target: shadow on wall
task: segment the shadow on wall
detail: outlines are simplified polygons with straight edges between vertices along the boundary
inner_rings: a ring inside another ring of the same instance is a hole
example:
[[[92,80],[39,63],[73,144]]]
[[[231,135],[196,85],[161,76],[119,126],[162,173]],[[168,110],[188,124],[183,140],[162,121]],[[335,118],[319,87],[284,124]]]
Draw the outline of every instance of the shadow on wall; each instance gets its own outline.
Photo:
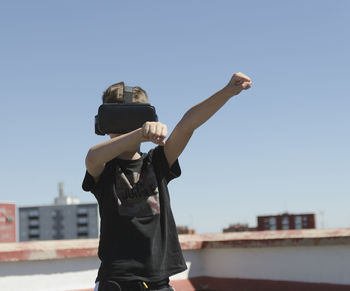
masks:
[[[241,290],[248,291],[282,291],[280,290],[287,291],[350,291],[349,286],[345,285],[331,284],[305,283],[301,282],[281,281],[262,280],[244,279],[215,278],[213,277],[198,277],[189,279],[196,291],[243,291]]]

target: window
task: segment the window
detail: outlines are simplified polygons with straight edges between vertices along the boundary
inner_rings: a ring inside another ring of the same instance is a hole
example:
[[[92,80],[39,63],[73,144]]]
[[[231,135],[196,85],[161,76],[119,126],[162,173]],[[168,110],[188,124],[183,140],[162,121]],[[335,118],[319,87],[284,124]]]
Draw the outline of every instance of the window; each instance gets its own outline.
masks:
[[[28,225],[29,229],[38,229],[39,227],[39,220],[35,219],[37,220],[29,220]]]
[[[82,226],[78,227],[78,232],[88,232],[88,227],[86,226]]]
[[[38,235],[39,235],[39,229],[30,229],[29,231],[29,235],[35,235],[33,236]]]
[[[88,210],[87,208],[79,207],[77,210],[77,215],[80,216],[87,216],[88,214]]]
[[[38,218],[39,216],[39,210],[37,209],[32,209],[34,210],[29,210],[28,213],[28,217],[31,218]]]
[[[269,229],[272,230],[276,230],[277,228],[276,222],[276,218],[274,217],[270,217],[269,222]]]
[[[39,229],[29,229],[29,231],[28,235],[29,239],[39,239],[40,235]]]
[[[282,216],[282,228],[283,230],[287,230],[290,229],[289,224],[289,218],[288,216],[284,216],[283,218]]]
[[[78,226],[77,235],[80,238],[87,238],[88,236],[89,231],[88,230],[88,226]]]
[[[294,220],[295,224],[295,229],[302,229],[302,217],[300,216],[295,216]]]
[[[78,226],[80,226],[87,225],[88,223],[88,218],[86,217],[78,217],[77,222]]]
[[[270,229],[269,218],[264,218],[263,221],[263,229],[265,230],[269,230]]]

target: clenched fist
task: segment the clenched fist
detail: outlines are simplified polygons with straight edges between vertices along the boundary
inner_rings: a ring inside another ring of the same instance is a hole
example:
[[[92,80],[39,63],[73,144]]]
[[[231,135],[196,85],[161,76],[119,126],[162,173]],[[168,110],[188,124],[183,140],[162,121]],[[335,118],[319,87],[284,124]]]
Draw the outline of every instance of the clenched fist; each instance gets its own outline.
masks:
[[[165,145],[165,143],[164,139],[166,138],[167,134],[167,127],[166,125],[159,122],[145,122],[143,126],[142,127],[142,135],[143,141],[150,141],[158,145]]]
[[[235,95],[239,94],[242,90],[246,90],[252,87],[252,82],[250,78],[242,73],[239,72],[234,74],[230,81],[225,88],[230,94]]]

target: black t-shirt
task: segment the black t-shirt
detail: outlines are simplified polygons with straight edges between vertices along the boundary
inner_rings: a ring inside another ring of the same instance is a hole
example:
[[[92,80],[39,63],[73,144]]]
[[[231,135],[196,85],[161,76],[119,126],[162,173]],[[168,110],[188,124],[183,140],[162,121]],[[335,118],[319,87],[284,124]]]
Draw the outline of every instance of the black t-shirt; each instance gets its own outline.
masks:
[[[104,280],[129,281],[133,280],[158,281],[180,272],[187,268],[183,257],[173,216],[170,206],[170,199],[167,184],[173,179],[181,176],[181,170],[177,160],[170,169],[164,153],[164,148],[159,146],[142,155],[139,160],[123,160],[116,158],[108,162],[97,183],[87,171],[82,186],[85,191],[91,191],[98,201],[101,219],[100,238],[98,253],[101,263],[96,281]]]

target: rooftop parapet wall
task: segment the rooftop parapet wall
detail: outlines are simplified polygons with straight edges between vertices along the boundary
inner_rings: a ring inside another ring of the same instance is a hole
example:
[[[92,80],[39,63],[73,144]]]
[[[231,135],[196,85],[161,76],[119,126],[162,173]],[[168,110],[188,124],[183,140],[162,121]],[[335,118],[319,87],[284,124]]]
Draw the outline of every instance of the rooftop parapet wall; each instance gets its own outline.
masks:
[[[239,248],[274,247],[309,246],[320,246],[343,245],[350,245],[350,228],[340,228],[338,229],[325,229],[319,230],[317,229],[291,230],[261,231],[247,232],[236,232],[219,234],[201,235],[188,235],[180,237],[182,247],[184,250],[191,249],[222,248]]]
[[[200,235],[180,235],[181,248],[184,250],[215,249],[216,248],[249,248],[270,247],[315,246],[350,245],[350,228],[342,228],[341,229],[301,230],[267,231],[216,234]],[[28,261],[58,259],[86,257],[90,257],[97,256],[98,243],[98,239],[76,239],[74,240],[42,241],[7,243],[0,243],[0,262],[5,262]]]
[[[171,281],[176,290],[186,291],[205,290],[231,291],[236,290],[260,290],[277,291],[282,290],[307,291],[350,290],[350,228],[345,229],[311,230],[265,231],[203,235],[180,235],[180,240],[188,269],[171,277]],[[100,262],[97,256],[98,244],[98,239],[77,239],[75,240],[41,241],[10,243],[0,243],[0,282],[1,290],[12,291],[40,291],[49,290],[56,291],[69,290],[73,291],[84,290],[93,291],[94,282]]]

